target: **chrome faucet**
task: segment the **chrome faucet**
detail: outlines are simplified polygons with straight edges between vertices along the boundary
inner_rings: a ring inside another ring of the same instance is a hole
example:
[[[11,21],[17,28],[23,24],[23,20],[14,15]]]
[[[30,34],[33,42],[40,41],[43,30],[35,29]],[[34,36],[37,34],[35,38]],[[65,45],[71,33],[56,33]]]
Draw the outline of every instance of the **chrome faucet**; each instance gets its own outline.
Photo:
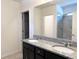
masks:
[[[72,39],[71,41],[64,43],[65,48],[66,47],[70,47],[72,44]]]
[[[69,40],[65,43],[64,44],[65,47],[73,46],[72,45],[73,42],[72,39]],[[75,37],[75,35],[73,34],[71,35]]]

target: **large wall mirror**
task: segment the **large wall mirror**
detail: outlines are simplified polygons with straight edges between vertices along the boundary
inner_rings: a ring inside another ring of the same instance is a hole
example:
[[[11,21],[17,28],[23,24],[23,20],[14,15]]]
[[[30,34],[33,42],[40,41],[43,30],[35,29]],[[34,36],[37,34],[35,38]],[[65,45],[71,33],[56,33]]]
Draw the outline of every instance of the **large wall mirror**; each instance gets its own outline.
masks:
[[[34,31],[34,35],[40,35],[53,38],[69,39],[71,39],[75,37],[76,40],[77,31],[76,33],[77,30],[76,25],[77,27],[76,23],[77,24],[76,14],[77,4],[76,0],[61,0],[63,1],[59,0],[55,3],[49,3],[36,7],[34,11],[34,19],[35,21],[34,22],[35,26]]]

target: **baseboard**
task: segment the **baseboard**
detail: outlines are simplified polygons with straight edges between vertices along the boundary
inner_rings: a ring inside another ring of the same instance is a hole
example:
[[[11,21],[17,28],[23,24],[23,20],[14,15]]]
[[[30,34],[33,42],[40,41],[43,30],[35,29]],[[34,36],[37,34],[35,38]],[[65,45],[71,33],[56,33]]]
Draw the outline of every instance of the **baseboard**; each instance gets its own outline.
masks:
[[[15,51],[9,52],[3,55],[1,55],[1,58],[5,58],[6,57],[17,53],[21,53],[23,51],[20,50]]]

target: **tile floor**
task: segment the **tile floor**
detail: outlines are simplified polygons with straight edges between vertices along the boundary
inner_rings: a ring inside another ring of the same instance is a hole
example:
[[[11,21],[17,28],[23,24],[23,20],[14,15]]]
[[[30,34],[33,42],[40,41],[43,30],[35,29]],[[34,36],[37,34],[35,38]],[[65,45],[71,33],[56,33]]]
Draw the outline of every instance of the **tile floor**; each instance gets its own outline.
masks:
[[[22,53],[18,53],[14,54],[3,58],[0,59],[22,59]]]

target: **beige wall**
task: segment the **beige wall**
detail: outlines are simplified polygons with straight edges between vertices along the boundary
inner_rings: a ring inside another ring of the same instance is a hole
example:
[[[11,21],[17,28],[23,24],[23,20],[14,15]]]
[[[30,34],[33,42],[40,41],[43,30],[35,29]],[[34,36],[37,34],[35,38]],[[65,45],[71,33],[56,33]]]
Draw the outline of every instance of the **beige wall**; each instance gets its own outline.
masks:
[[[74,36],[76,37],[72,37],[72,40],[77,42],[77,11],[76,11],[74,12],[73,13],[72,25],[72,34],[76,35]]]
[[[2,11],[1,15],[2,13],[1,26],[1,57],[7,56],[7,55],[15,53],[20,51],[21,49],[21,19],[20,8],[20,4],[17,2],[15,2],[11,0],[2,0],[1,4],[2,2],[2,8],[0,9],[2,9],[1,13]]]

